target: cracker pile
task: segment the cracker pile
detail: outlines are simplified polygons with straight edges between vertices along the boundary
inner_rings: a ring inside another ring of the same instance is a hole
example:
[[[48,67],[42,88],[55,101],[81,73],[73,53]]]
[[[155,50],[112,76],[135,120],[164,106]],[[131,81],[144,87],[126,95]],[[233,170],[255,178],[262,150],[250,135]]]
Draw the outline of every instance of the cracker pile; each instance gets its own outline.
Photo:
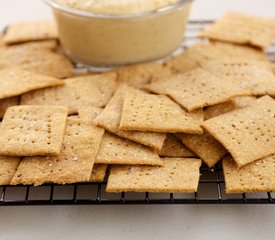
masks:
[[[67,184],[81,182],[102,182],[107,179],[106,192],[197,192],[202,162],[211,168],[221,160],[224,171],[226,193],[271,191],[275,191],[275,88],[274,63],[270,62],[264,51],[275,37],[275,20],[262,18],[236,13],[230,13],[202,32],[200,36],[211,40],[194,44],[178,56],[169,59],[162,63],[147,63],[118,68],[106,73],[96,73],[77,75],[73,73],[73,64],[63,55],[58,42],[58,36],[55,24],[49,21],[13,24],[8,29],[7,33],[0,37],[0,120],[0,185],[31,185],[38,186],[46,183]]]

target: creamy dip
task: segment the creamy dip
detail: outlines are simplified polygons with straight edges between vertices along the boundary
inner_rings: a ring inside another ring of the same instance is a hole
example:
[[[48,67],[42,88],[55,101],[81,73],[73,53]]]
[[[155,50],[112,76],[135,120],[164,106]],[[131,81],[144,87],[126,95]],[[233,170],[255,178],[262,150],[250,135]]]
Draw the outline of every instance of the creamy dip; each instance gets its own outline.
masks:
[[[178,0],[57,0],[55,1],[63,5],[68,6],[72,8],[88,12],[104,14],[123,14],[140,13],[147,12],[161,8],[165,7],[171,4],[180,1]]]
[[[59,31],[59,35],[61,43],[66,53],[73,61],[95,66],[118,66],[157,60],[169,54],[178,48],[183,38],[191,4],[189,0],[96,0],[48,0],[48,2],[53,8]],[[147,12],[176,2],[180,2],[165,11],[160,12],[152,12],[142,15],[136,15],[132,13]],[[71,8],[81,9],[87,12],[112,14],[113,17],[82,14],[73,12]],[[129,14],[122,18],[117,18],[118,14],[124,15]],[[50,4],[57,1],[59,6],[57,9],[55,4]],[[62,9],[63,4],[70,7]]]

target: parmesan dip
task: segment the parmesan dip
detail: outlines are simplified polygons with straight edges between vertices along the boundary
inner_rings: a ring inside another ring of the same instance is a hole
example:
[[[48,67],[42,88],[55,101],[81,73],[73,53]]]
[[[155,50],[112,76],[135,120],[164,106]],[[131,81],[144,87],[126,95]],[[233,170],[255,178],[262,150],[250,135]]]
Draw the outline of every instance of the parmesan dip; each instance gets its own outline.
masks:
[[[191,4],[191,0],[45,0],[53,9],[59,32],[60,41],[67,55],[75,62],[81,63],[98,67],[110,67],[152,61],[159,59],[168,55],[178,48],[183,38]]]
[[[178,0],[55,0],[60,4],[76,9],[88,12],[96,13],[101,14],[123,14],[140,13],[152,11],[157,9],[162,8],[171,4],[180,1]]]

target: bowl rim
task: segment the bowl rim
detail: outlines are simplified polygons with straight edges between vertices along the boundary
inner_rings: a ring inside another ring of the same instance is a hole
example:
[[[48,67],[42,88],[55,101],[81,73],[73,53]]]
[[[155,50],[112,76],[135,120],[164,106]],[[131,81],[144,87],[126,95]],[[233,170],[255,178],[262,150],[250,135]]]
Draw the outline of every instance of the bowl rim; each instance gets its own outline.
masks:
[[[63,5],[60,4],[54,0],[43,0],[46,4],[56,10],[72,15],[89,18],[93,18],[112,19],[121,19],[145,17],[153,15],[157,15],[166,13],[181,7],[185,5],[194,1],[195,0],[179,0],[164,7],[160,8],[150,11],[140,13],[122,14],[105,14],[88,12],[81,10],[79,10]]]

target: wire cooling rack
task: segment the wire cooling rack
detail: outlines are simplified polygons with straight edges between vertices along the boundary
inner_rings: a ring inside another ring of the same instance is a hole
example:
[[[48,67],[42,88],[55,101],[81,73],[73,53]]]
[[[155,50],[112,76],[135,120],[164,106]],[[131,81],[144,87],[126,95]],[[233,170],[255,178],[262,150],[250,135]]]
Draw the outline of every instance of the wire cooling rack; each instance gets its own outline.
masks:
[[[223,171],[220,163],[210,169],[206,166],[202,166],[200,170],[201,174],[198,191],[197,193],[112,193],[105,193],[106,181],[102,183],[81,183],[62,186],[61,185],[49,184],[37,187],[29,186],[6,186],[0,187],[0,206],[48,205],[89,205],[128,204],[270,204],[275,203],[275,193],[266,192],[258,193],[226,194],[225,191]],[[190,21],[187,27],[187,31],[186,36],[178,53],[195,42],[200,41],[197,37],[198,32],[214,21],[202,20],[200,21]],[[271,60],[275,62],[275,41],[267,51]],[[75,71],[86,72],[94,71],[95,70],[84,66],[77,66]]]

